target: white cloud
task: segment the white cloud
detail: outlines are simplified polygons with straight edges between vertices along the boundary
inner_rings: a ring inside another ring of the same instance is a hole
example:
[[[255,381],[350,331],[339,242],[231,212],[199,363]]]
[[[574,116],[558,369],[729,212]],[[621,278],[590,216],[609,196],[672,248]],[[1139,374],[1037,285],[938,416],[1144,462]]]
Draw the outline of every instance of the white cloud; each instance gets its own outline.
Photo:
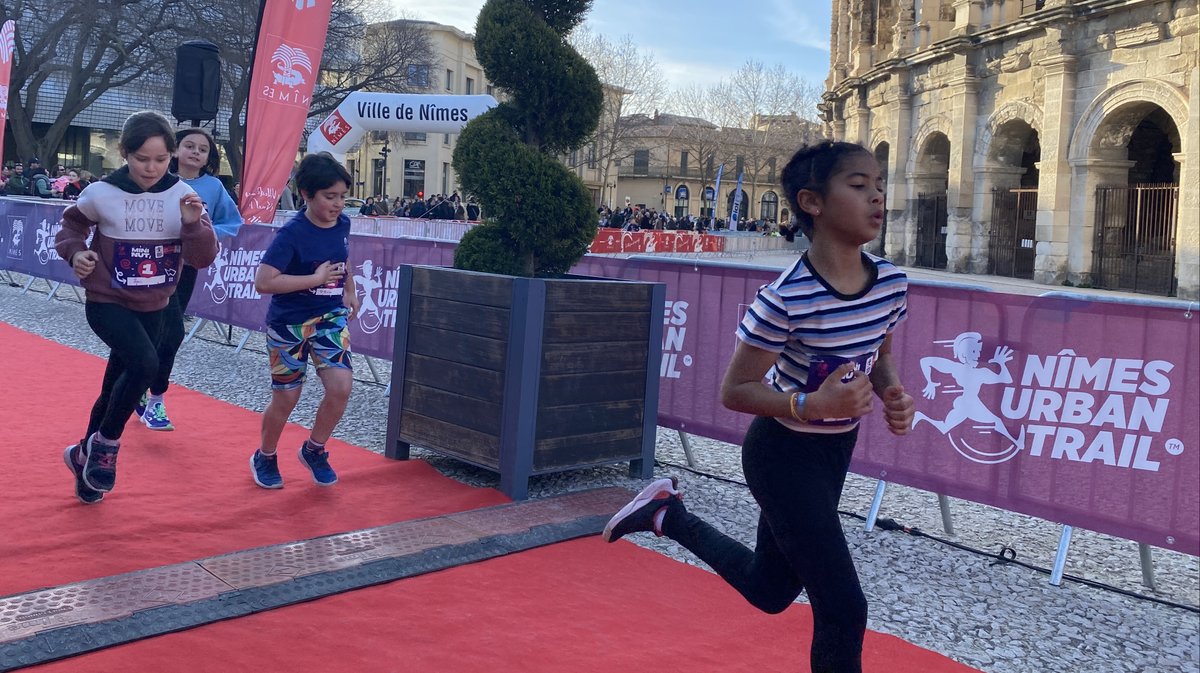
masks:
[[[813,12],[804,10],[805,3],[792,0],[769,0],[771,20],[768,24],[779,39],[803,47],[822,50],[826,52],[830,51],[829,37],[830,33],[830,24],[819,25],[812,20]]]

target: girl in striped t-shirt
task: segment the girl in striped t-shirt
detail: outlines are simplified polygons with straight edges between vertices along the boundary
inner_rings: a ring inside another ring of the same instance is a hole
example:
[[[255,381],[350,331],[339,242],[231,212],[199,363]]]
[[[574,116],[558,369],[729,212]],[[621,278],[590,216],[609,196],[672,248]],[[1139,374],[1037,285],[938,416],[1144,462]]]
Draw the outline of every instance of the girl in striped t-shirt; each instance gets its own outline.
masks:
[[[907,277],[890,262],[862,251],[861,246],[879,237],[884,217],[884,191],[880,168],[872,154],[858,144],[825,142],[798,150],[782,173],[782,186],[802,230],[812,243],[810,249],[775,281],[761,288],[737,330],[738,344],[722,384],[721,397],[725,407],[757,416],[746,433],[742,453],[745,478],[761,510],[757,541],[753,551],[686,511],[674,478],[656,480],[611,519],[603,535],[611,542],[630,532],[647,531],[674,539],[710,565],[754,606],[768,613],[782,612],[806,589],[815,616],[810,669],[815,672],[859,672],[868,609],[836,512],[856,439],[859,419],[873,410],[872,393],[882,400],[884,420],[895,435],[909,432],[915,407],[900,382],[891,354],[892,333],[906,315]]]

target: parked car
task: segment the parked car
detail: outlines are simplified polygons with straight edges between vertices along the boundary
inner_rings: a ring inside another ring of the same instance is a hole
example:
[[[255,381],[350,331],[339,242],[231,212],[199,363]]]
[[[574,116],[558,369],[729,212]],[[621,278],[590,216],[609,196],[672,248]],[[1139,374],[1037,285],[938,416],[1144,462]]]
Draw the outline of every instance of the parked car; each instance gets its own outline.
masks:
[[[343,214],[344,214],[350,217],[357,217],[361,208],[365,203],[364,199],[353,197],[347,197],[345,203]]]

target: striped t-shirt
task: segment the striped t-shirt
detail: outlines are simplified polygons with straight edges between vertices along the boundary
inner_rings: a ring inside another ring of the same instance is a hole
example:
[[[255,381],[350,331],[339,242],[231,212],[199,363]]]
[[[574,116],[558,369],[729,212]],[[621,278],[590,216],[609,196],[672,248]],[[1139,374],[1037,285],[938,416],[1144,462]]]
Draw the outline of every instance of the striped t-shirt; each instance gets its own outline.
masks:
[[[774,281],[761,287],[753,303],[749,306],[737,332],[738,338],[748,344],[780,355],[766,377],[767,383],[782,392],[814,392],[829,374],[846,361],[854,361],[859,368],[869,375],[885,338],[906,318],[907,275],[887,260],[864,252],[861,256],[871,275],[864,289],[855,295],[841,294],[813,269],[806,254]],[[789,418],[778,418],[782,424],[796,431],[830,434],[848,431],[858,423],[858,418],[814,420],[803,424]]]

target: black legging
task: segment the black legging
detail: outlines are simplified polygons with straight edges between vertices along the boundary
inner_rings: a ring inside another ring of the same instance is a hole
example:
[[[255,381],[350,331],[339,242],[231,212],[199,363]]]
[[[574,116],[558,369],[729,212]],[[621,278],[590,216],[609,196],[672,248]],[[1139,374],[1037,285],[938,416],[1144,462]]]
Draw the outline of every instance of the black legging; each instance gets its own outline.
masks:
[[[162,333],[158,348],[159,367],[149,386],[150,392],[156,395],[163,395],[168,388],[176,356],[185,336],[183,318],[193,293],[198,273],[194,267],[184,265],[181,271],[179,280],[166,308]]]
[[[662,531],[698,556],[757,608],[772,614],[783,611],[807,588],[814,621],[811,660],[812,673],[859,673],[867,616],[867,606],[843,532],[837,510],[858,430],[834,435],[795,433],[771,418],[758,417],[749,426],[741,452],[746,481],[761,510],[754,552],[681,508],[669,508]]]
[[[159,368],[157,345],[162,331],[165,309],[148,312],[139,312],[114,304],[87,301],[85,305],[85,313],[89,326],[111,350],[103,379],[100,393],[91,411],[86,437],[99,430],[107,439],[119,439],[142,394]]]

